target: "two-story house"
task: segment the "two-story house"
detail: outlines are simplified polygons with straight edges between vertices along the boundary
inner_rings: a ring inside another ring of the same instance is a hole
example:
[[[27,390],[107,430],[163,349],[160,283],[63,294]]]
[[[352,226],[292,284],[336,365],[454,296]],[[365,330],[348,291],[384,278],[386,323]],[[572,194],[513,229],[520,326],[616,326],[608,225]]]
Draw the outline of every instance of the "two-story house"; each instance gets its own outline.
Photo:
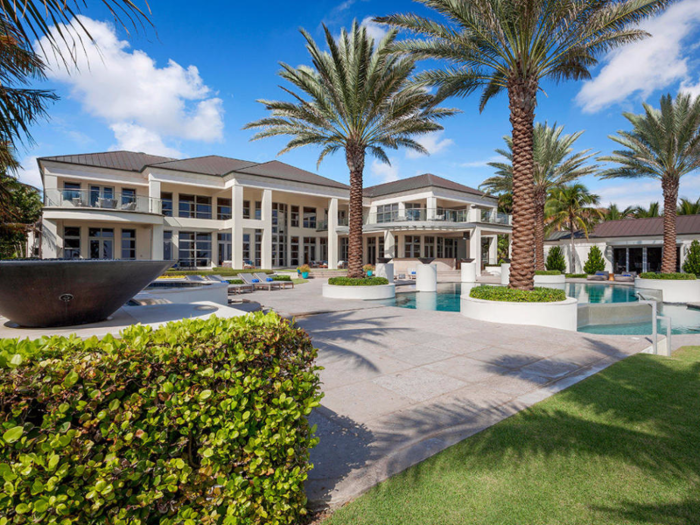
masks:
[[[347,259],[347,227],[349,186],[277,161],[259,163],[217,156],[178,160],[135,152],[117,151],[112,152],[39,158],[38,162],[44,185],[44,204],[40,256],[46,258],[171,259],[183,267],[209,268],[226,264],[238,269],[248,264],[264,268],[293,267],[304,263],[325,262],[331,269]],[[423,175],[365,189],[365,260],[374,263],[379,257],[391,257],[398,261],[426,257],[439,259],[446,267],[456,267],[459,260],[469,257],[495,263],[498,234],[510,234],[509,218],[496,213],[496,200],[478,191],[433,175]]]

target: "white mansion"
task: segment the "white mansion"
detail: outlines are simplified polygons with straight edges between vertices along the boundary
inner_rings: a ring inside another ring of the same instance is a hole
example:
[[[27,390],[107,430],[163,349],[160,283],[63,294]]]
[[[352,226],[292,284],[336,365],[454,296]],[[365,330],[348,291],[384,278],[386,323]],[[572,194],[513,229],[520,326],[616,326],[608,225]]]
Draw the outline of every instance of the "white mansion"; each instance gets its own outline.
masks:
[[[258,163],[217,156],[210,156],[180,160],[126,151],[39,158],[38,162],[45,189],[39,256],[48,258],[164,259],[176,261],[180,267],[209,268],[226,264],[238,269],[250,264],[263,268],[293,267],[303,263],[325,263],[330,268],[337,268],[339,261],[347,260],[347,226],[349,186],[277,161]],[[422,175],[365,189],[364,253],[366,262],[374,263],[378,257],[390,257],[398,261],[430,256],[449,269],[455,269],[461,259],[473,258],[485,264],[497,262],[497,235],[511,233],[510,218],[496,213],[496,201],[482,192],[433,175]]]

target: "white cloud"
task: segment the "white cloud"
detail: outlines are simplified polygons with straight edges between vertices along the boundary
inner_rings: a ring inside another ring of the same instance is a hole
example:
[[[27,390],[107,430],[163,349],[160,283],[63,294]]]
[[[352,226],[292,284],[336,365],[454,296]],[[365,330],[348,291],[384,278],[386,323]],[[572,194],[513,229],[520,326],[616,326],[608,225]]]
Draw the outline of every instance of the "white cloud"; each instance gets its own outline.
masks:
[[[591,191],[600,196],[602,205],[607,206],[613,203],[622,208],[630,206],[648,206],[650,202],[659,202],[663,208],[663,196],[660,181],[655,179],[621,180],[616,181],[610,180],[613,185],[600,187]],[[681,177],[679,197],[687,197],[694,200],[700,192],[700,174],[694,174]]]
[[[29,157],[25,157],[21,162],[21,167],[18,171],[17,175],[20,182],[30,185],[39,189],[43,189],[43,185],[39,169],[37,163],[37,156],[31,156]]]
[[[416,140],[428,151],[428,154],[433,155],[442,152],[455,143],[452,139],[445,139],[441,138],[445,131],[437,131],[420,137]],[[426,156],[413,150],[407,150],[406,156],[410,159],[416,159]]]
[[[676,82],[690,83],[694,81],[689,70],[689,53],[692,47],[684,43],[685,39],[698,31],[700,20],[700,0],[682,0],[657,17],[644,23],[641,27],[654,36],[623,47],[609,54],[601,71],[593,80],[586,81],[575,99],[585,112],[595,112],[613,104],[621,102],[634,94],[639,94],[643,100],[654,91],[665,88]],[[700,84],[694,88],[700,90]]]
[[[111,150],[124,150],[145,152],[156,155],[160,155],[170,157],[178,157],[182,156],[178,150],[169,147],[164,144],[161,137],[157,133],[138,125],[129,123],[118,123],[110,126],[117,140],[117,145]]]
[[[140,150],[169,138],[212,142],[223,138],[223,103],[204,83],[195,65],[184,68],[170,59],[165,67],[158,67],[155,61],[143,51],[130,49],[128,42],[119,40],[112,25],[81,16],[80,20],[92,36],[95,42],[84,39],[84,52],[79,42],[75,47],[61,43],[61,51],[67,56],[72,50],[76,59],[76,68],[71,64],[69,69],[49,50],[45,59],[50,68],[48,75],[50,79],[68,84],[74,97],[81,101],[85,110],[92,115],[106,120],[115,132],[120,143],[128,142]],[[127,139],[124,134],[130,131],[136,132],[136,136]],[[138,146],[137,135],[145,140],[142,146]],[[52,47],[42,40],[44,50]]]
[[[361,25],[366,28],[368,36],[374,39],[376,45],[386,36],[388,31],[385,27],[374,22],[373,21],[373,17],[367,17],[362,20]]]
[[[460,167],[467,168],[476,168],[487,167],[489,162],[495,162],[502,161],[505,159],[500,155],[498,156],[493,156],[486,159],[478,160],[459,164]]]
[[[370,167],[370,172],[373,178],[379,179],[379,183],[385,183],[399,180],[399,167],[396,159],[390,158],[391,166],[378,160],[374,159]]]

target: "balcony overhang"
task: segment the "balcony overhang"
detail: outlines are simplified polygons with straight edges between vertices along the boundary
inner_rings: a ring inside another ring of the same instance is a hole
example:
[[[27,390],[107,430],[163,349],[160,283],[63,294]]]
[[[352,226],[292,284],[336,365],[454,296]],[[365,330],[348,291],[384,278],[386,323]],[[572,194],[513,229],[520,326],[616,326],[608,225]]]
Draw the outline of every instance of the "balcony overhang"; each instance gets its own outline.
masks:
[[[162,225],[164,221],[163,215],[145,212],[118,210],[112,210],[96,208],[79,208],[43,207],[43,218],[49,220],[60,220],[102,222],[130,223],[158,225]]]

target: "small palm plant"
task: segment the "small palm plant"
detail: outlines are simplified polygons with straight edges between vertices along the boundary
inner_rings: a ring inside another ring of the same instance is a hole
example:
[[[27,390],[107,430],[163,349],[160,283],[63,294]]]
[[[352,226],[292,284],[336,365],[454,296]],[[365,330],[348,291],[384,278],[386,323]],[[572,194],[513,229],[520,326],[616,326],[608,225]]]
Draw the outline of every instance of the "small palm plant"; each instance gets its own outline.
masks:
[[[570,232],[570,273],[576,273],[575,256],[575,236],[577,231],[582,231],[587,239],[590,230],[603,215],[598,207],[599,203],[599,195],[591,194],[583,184],[576,183],[571,185],[555,189],[547,203],[546,210],[548,226],[553,230]]]
[[[675,99],[668,95],[662,97],[659,110],[645,103],[643,114],[623,113],[632,126],[632,131],[619,131],[617,136],[609,137],[623,147],[611,155],[603,157],[599,160],[611,162],[618,165],[602,172],[602,178],[621,178],[632,179],[646,177],[656,178],[661,181],[664,201],[663,223],[664,227],[664,244],[661,269],[661,273],[673,273],[677,265],[676,236],[676,211],[680,180],[684,176],[700,168],[700,97],[693,98],[690,94],[679,93]]]
[[[603,219],[606,221],[621,220],[625,219],[634,218],[635,214],[635,207],[631,206],[621,209],[615,204],[611,203],[608,208],[604,211],[604,215]]]
[[[426,154],[426,150],[414,137],[443,129],[438,120],[457,112],[451,109],[436,107],[436,98],[412,81],[416,59],[398,57],[390,52],[396,38],[396,31],[390,31],[378,44],[368,35],[365,28],[354,22],[350,31],[342,30],[338,42],[324,25],[328,52],[322,51],[307,32],[302,30],[314,67],[301,66],[296,68],[283,63],[280,76],[300,90],[302,94],[283,87],[293,98],[293,102],[259,100],[272,115],[248,124],[246,128],[263,128],[251,140],[284,135],[292,137],[280,154],[302,146],[313,145],[321,148],[318,164],[329,154],[343,150],[350,174],[348,277],[362,277],[363,172],[367,153],[388,164],[385,148],[396,149],[402,146]]]
[[[573,153],[573,145],[583,133],[582,131],[572,134],[563,135],[563,126],[549,126],[546,122],[537,124],[534,129],[534,170],[535,266],[536,270],[541,271],[545,270],[544,244],[545,208],[547,197],[553,189],[570,183],[579,178],[596,172],[598,166],[587,164],[590,159],[596,155],[589,150]],[[490,193],[511,193],[513,186],[513,142],[511,137],[505,135],[506,149],[499,149],[495,151],[506,159],[502,162],[490,162],[489,165],[497,170],[496,175],[485,180],[480,187]]]
[[[694,202],[687,198],[681,198],[677,211],[677,215],[696,215],[700,214],[700,197]]]
[[[598,63],[597,56],[649,35],[636,27],[641,21],[657,13],[669,4],[667,0],[416,0],[444,17],[446,22],[440,23],[415,14],[397,14],[376,20],[408,31],[422,38],[404,40],[396,44],[396,50],[418,58],[444,60],[450,65],[446,70],[427,71],[419,77],[423,83],[439,87],[437,97],[466,96],[481,88],[480,109],[496,95],[504,91],[508,93],[513,142],[513,230],[510,287],[528,290],[534,287],[534,170],[533,133],[538,91],[543,80],[590,79],[590,69]]]

